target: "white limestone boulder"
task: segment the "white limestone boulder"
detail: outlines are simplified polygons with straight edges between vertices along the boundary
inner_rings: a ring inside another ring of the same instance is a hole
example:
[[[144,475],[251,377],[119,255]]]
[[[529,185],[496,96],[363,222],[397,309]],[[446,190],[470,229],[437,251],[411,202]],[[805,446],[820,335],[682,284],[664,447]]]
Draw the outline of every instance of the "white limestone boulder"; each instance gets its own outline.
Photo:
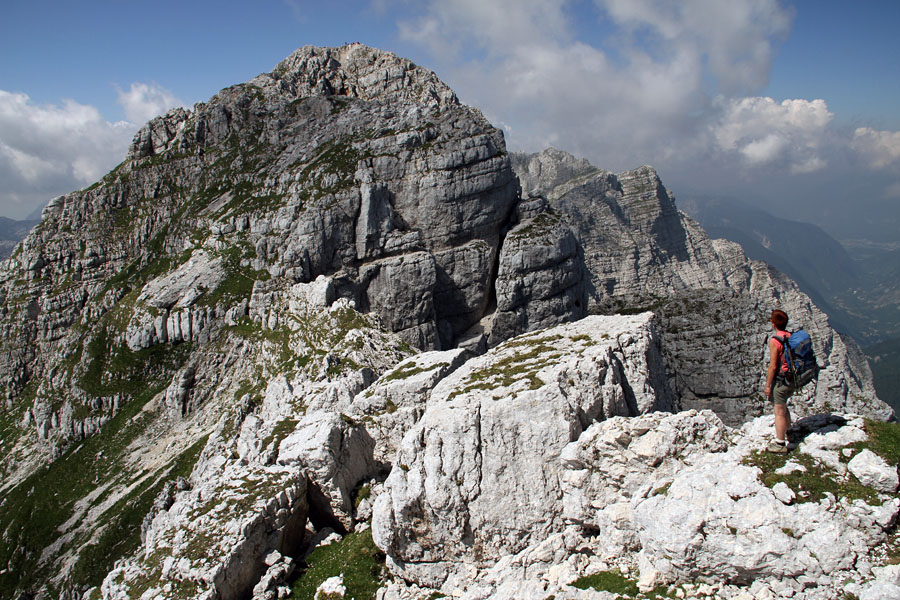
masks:
[[[405,433],[416,424],[424,412],[428,399],[437,383],[461,366],[469,356],[462,348],[445,351],[433,351],[421,353],[408,358],[386,373],[373,384],[355,397],[346,412],[350,418],[364,423],[366,429],[374,440],[373,458],[378,464],[387,465],[393,461]]]
[[[465,364],[436,386],[422,419],[404,438],[384,490],[374,505],[373,534],[376,544],[386,552],[392,570],[408,580],[437,588],[452,576],[463,577],[464,565],[489,565],[563,529],[561,451],[595,421],[617,415],[633,415],[671,407],[652,313],[630,316],[590,317],[578,322],[520,336]]]
[[[149,524],[141,551],[119,563],[104,580],[101,590],[105,599],[156,598],[172,598],[189,589],[191,597],[230,600],[247,597],[270,567],[265,561],[272,549],[294,548],[303,535],[308,512],[306,478],[293,471],[280,466],[242,465],[238,463],[227,463],[215,475],[203,480],[193,479],[193,489],[177,493],[170,507],[157,513]]]
[[[882,458],[870,450],[864,449],[851,459],[847,465],[848,470],[863,484],[884,493],[892,493],[897,491],[900,482],[896,465],[890,465]]]
[[[615,417],[593,425],[576,440],[565,447],[560,456],[564,471],[561,475],[563,513],[568,522],[576,523],[596,531],[607,540],[606,552],[612,554],[638,550],[640,546],[632,521],[632,499],[666,487],[681,468],[707,453],[724,451],[727,446],[724,436],[726,427],[712,411],[688,411],[674,415],[658,412],[632,418]]]
[[[353,507],[352,492],[358,482],[372,475],[376,470],[373,459],[374,441],[363,427],[337,413],[321,412],[302,417],[292,432],[279,445],[278,464],[299,469],[306,473],[312,485],[316,486],[323,496],[323,503],[317,508],[336,517],[346,527],[351,528]],[[313,499],[319,498],[318,494],[312,494]]]

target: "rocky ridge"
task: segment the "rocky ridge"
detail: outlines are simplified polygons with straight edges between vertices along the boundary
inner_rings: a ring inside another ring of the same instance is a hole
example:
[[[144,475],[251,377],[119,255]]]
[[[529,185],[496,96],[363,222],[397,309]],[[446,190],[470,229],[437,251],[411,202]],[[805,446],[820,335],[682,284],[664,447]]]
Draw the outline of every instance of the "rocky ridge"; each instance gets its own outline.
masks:
[[[154,597],[269,598],[284,594],[296,566],[326,533],[372,531],[394,574],[379,593],[388,598],[455,590],[475,572],[478,585],[459,588],[472,597],[502,597],[547,569],[564,598],[572,580],[602,565],[577,558],[609,519],[621,528],[621,569],[672,585],[698,576],[684,563],[663,564],[619,506],[602,517],[586,515],[594,498],[625,493],[568,475],[569,448],[611,417],[709,407],[733,425],[758,413],[765,315],[776,301],[812,330],[825,368],[819,383],[795,403],[798,415],[835,411],[885,419],[890,412],[874,396],[866,364],[790,281],[760,263],[747,262],[738,246],[710,239],[680,212],[651,168],[612,175],[553,150],[528,158],[506,153],[502,135],[431,73],[389,53],[352,44],[341,48],[302,48],[271,71],[193,107],[154,119],[138,133],[125,161],[95,185],[51,201],[40,224],[0,269],[0,382],[3,386],[0,594],[73,599]],[[894,518],[880,517],[853,552],[866,558],[891,530]],[[710,413],[688,412],[699,428],[730,431]],[[724,330],[735,331],[719,361],[707,360]],[[709,566],[702,577],[743,586],[744,581]],[[691,455],[720,447],[713,443],[670,451]],[[633,563],[638,538],[651,563]],[[505,467],[517,457],[525,459],[521,474]],[[588,312],[641,314],[583,318]],[[518,500],[507,511],[497,498]],[[860,569],[861,586],[873,573]]]
[[[773,307],[781,307],[791,316],[790,328],[804,327],[811,334],[822,370],[816,386],[810,386],[795,401],[808,413],[843,409],[868,414],[869,399],[875,396],[870,370],[856,342],[833,331],[825,314],[787,277],[762,262],[747,260],[739,245],[723,240],[711,240],[697,223],[676,208],[674,199],[651,168],[645,167],[615,175],[565,153],[550,148],[538,154],[513,154],[513,166],[522,183],[524,195],[546,197],[550,208],[573,230],[584,255],[589,311],[603,313],[649,309],[658,312],[663,322],[671,383],[684,408],[711,408],[733,426],[765,409],[765,400],[758,394],[764,383],[765,342],[769,333],[768,316]]]

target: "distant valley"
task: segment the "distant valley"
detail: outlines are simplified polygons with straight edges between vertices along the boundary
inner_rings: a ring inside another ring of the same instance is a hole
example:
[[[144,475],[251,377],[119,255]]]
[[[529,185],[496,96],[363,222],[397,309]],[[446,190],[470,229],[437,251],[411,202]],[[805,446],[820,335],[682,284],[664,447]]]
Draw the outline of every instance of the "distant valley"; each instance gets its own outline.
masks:
[[[900,283],[900,244],[877,243],[864,240],[846,240],[839,242],[815,225],[782,219],[763,210],[738,201],[704,197],[678,197],[678,207],[698,221],[712,238],[723,238],[741,244],[749,258],[767,262],[791,277],[829,317],[834,329],[856,338],[869,359],[879,396],[895,407],[900,406]]]

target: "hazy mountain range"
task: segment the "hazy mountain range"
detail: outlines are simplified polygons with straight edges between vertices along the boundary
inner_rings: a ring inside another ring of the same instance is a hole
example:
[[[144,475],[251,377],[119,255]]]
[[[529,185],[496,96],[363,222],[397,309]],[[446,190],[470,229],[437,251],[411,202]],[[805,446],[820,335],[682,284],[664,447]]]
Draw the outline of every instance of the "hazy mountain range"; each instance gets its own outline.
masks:
[[[39,219],[30,220],[15,220],[4,217],[0,217],[0,260],[8,258],[16,244],[22,240],[39,221]]]
[[[833,327],[857,340],[870,358],[879,395],[896,407],[900,401],[898,374],[900,370],[900,244],[877,243],[865,240],[846,240],[840,243],[816,225],[782,219],[763,210],[734,200],[703,197],[679,197],[678,202],[680,208],[699,221],[711,237],[727,239],[739,243],[750,258],[767,262],[789,276],[826,312]]]

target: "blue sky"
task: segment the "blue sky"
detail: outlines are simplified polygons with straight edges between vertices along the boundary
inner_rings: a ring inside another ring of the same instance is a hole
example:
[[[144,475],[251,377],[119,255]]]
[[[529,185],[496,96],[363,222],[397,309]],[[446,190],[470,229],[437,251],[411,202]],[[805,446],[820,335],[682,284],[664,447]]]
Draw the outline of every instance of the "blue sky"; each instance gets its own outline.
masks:
[[[867,237],[900,243],[900,35],[900,2],[755,0],[371,0],[347,2],[311,2],[299,0],[219,1],[83,1],[5,0],[0,35],[0,214],[21,219],[56,195],[89,185],[121,160],[136,129],[158,111],[206,100],[220,89],[268,71],[296,48],[307,44],[332,46],[357,41],[401,54],[434,71],[504,132],[511,149],[537,151],[551,144],[615,172],[651,163],[676,195],[734,196],[785,216],[817,223],[839,238]]]

